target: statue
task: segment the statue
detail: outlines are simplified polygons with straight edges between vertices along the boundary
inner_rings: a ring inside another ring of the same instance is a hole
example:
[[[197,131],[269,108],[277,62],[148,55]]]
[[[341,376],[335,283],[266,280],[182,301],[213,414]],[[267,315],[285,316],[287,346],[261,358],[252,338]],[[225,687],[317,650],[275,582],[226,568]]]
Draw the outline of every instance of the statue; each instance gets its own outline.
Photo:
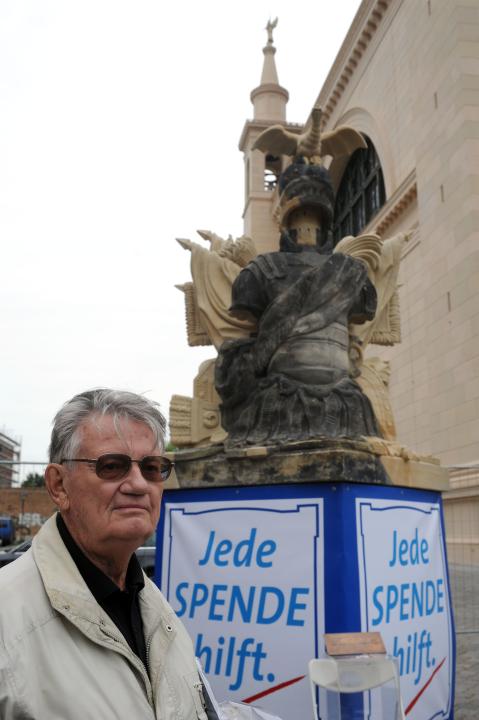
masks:
[[[343,238],[335,247],[330,230],[334,200],[328,173],[322,162],[322,156],[348,154],[365,145],[362,136],[351,128],[340,127],[329,133],[320,133],[321,110],[314,107],[309,127],[301,134],[289,133],[280,125],[266,129],[256,141],[255,148],[271,153],[293,155],[293,161],[280,178],[280,251],[259,256],[251,238],[223,239],[209,231],[197,231],[209,244],[209,249],[186,239],[177,241],[191,253],[192,282],[177,286],[185,293],[188,339],[189,345],[214,345],[219,354],[216,363],[214,358],[203,363],[195,383],[194,397],[172,396],[170,418],[173,441],[180,447],[226,442],[226,446],[265,445],[310,438],[375,436],[390,441],[395,439],[394,422],[388,396],[389,364],[376,358],[364,360],[364,351],[367,343],[394,344],[400,340],[397,276],[405,233],[383,242],[376,234]]]
[[[239,318],[253,317],[257,323],[257,330],[252,337],[225,341],[220,348],[216,368],[216,388],[222,400],[221,410],[222,424],[228,434],[227,445],[274,444],[321,437],[360,437],[380,434],[371,403],[352,375],[349,353],[350,346],[348,325],[359,325],[374,318],[378,298],[364,261],[335,251],[330,228],[333,215],[334,195],[327,171],[319,162],[320,143],[318,138],[308,146],[304,138],[297,143],[304,154],[295,156],[293,162],[280,177],[282,228],[279,251],[258,256],[243,269],[233,283],[231,314]],[[273,136],[277,147],[277,132],[272,127],[263,134]],[[264,147],[268,139],[260,137],[256,145]],[[363,142],[358,134],[357,144]]]
[[[322,155],[329,155],[334,156],[349,155],[357,149],[366,146],[362,136],[352,128],[345,126],[341,126],[330,132],[321,133],[321,125],[322,109],[314,106],[311,116],[311,125],[304,133],[299,134],[288,131],[281,125],[273,125],[261,133],[253,145],[253,150],[257,149],[276,155],[288,155],[293,157],[302,158],[309,164],[322,165]]]
[[[276,17],[274,21],[269,20],[265,29],[267,30],[268,38],[268,45],[273,45],[273,30],[277,27],[278,21],[278,17]]]

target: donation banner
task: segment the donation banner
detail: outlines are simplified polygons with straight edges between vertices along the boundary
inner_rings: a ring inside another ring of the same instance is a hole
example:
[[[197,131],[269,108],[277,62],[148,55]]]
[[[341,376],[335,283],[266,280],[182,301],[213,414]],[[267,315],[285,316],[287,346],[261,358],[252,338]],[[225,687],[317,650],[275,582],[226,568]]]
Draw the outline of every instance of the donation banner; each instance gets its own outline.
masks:
[[[380,631],[388,652],[396,658],[400,674],[401,692],[405,713],[409,720],[427,720],[450,717],[453,692],[454,652],[453,632],[446,558],[439,503],[416,502],[362,497],[356,499],[356,518],[361,626],[362,631]],[[376,720],[382,718],[375,693],[371,693],[368,700],[371,704],[369,719]]]
[[[308,662],[322,650],[324,627],[324,563],[323,498],[267,497],[264,488],[261,494],[241,488],[211,491],[177,491],[165,492],[158,542],[157,582],[192,637],[195,650],[218,701],[250,702],[286,720],[313,716],[307,673]]]

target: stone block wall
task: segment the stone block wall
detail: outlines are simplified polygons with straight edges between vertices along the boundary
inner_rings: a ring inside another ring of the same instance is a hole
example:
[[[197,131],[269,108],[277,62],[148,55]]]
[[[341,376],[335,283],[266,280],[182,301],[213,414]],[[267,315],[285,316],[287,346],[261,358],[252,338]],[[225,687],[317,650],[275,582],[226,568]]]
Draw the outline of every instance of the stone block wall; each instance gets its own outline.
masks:
[[[479,463],[479,82],[479,6],[476,0],[364,0],[317,100],[326,109],[327,130],[346,123],[369,135],[375,146],[383,168],[388,202],[413,177],[418,198],[404,209],[384,233],[384,237],[399,229],[414,229],[415,241],[406,249],[400,275],[400,296],[403,342],[388,349],[373,348],[371,352],[391,361],[391,396],[399,440],[419,453],[437,455],[446,466]]]

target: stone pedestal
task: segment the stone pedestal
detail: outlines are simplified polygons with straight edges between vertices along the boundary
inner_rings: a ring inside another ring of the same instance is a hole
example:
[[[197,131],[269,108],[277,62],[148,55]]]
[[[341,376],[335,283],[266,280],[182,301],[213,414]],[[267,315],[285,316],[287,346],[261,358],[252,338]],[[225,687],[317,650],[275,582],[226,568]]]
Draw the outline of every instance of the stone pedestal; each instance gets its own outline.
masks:
[[[174,461],[178,487],[195,488],[317,482],[381,484],[441,491],[447,490],[449,486],[448,472],[435,458],[418,456],[396,443],[377,438],[351,439],[320,439],[290,443],[279,446],[258,446],[229,450],[222,445],[217,445],[178,451],[169,455]]]
[[[451,720],[455,662],[453,630],[440,492],[448,488],[448,474],[434,458],[420,457],[397,444],[380,438],[338,439],[318,438],[308,441],[227,450],[222,444],[171,453],[176,472],[164,494],[157,544],[156,581],[190,631],[196,652],[220,701],[227,699],[256,704],[286,720],[311,716],[311,701],[307,680],[307,661],[324,653],[323,633],[380,631],[388,653],[398,659],[404,707],[417,713],[413,717],[443,717]],[[375,720],[382,717],[376,697],[354,699],[354,711]]]

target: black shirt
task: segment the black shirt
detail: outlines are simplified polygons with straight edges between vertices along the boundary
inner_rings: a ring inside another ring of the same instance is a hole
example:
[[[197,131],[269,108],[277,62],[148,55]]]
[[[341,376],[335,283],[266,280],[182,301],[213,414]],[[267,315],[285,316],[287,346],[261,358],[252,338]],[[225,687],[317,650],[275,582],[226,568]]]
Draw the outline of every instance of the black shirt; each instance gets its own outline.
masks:
[[[144,580],[141,567],[135,554],[131,557],[128,567],[125,582],[125,590],[121,590],[115,583],[85,556],[72,537],[61,515],[57,513],[56,518],[57,526],[62,539],[86,584],[97,602],[109,616],[122,634],[130,647],[147,668],[146,648],[139,604],[139,592],[144,588]]]

